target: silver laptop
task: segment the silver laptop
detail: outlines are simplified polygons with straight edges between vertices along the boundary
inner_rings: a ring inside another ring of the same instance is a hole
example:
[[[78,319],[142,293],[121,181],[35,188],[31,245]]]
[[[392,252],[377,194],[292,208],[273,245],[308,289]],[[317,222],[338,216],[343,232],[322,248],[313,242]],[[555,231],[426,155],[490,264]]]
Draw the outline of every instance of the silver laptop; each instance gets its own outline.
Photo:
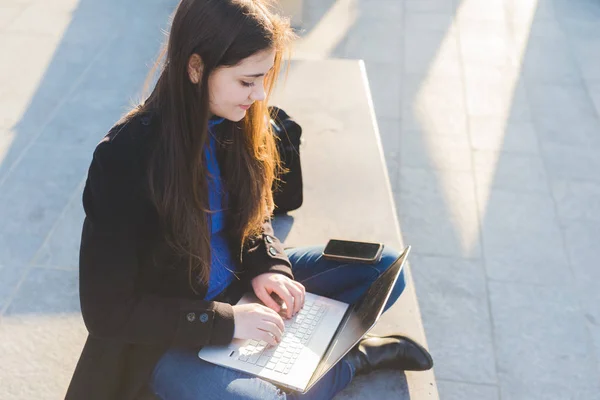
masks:
[[[361,301],[352,305],[306,292],[304,308],[290,320],[284,320],[285,328],[281,343],[274,347],[269,346],[263,341],[234,339],[228,346],[204,346],[197,355],[205,361],[255,375],[281,386],[304,394],[322,377],[370,331],[378,320],[402,269],[410,249],[409,245],[395,262],[372,284]],[[245,294],[237,304],[244,304],[254,302],[261,303],[259,299],[252,294]]]

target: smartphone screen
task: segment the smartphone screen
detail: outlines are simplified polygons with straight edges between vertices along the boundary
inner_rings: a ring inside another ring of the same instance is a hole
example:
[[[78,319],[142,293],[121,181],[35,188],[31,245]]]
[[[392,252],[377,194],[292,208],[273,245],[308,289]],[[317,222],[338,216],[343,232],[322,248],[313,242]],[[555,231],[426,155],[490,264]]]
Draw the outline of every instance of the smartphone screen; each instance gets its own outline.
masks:
[[[378,243],[359,242],[331,239],[328,243],[323,252],[326,255],[346,257],[370,260],[375,259],[380,251],[382,244]]]

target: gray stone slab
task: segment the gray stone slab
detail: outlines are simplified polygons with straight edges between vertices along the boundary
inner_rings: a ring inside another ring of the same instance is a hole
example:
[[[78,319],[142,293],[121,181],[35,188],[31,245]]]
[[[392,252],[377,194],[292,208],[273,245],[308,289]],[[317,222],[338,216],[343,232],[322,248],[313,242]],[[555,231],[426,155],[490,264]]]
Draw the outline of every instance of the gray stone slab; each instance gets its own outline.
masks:
[[[21,155],[24,149],[37,138],[52,119],[65,99],[72,98],[71,90],[77,83],[79,79],[99,49],[90,43],[87,47],[81,44],[62,44],[57,48],[56,52],[48,66],[43,80],[36,89],[32,92],[19,84],[21,74],[14,72],[14,82],[10,82],[4,87],[7,91],[0,99],[0,114],[11,127],[14,137],[0,167],[0,181],[6,172]],[[63,112],[64,118],[72,122],[78,121],[78,114],[74,108]],[[28,57],[21,57],[15,64],[28,63]],[[26,47],[31,43],[23,39],[20,44]],[[99,99],[91,99],[87,104],[93,104]],[[42,43],[48,45],[47,39],[41,38]],[[76,133],[80,134],[84,130],[80,128]],[[76,137],[73,132],[69,132],[72,138]],[[15,40],[15,44],[20,42]],[[59,132],[63,132],[62,127]],[[4,107],[5,103],[9,106]]]
[[[552,199],[545,194],[525,194],[494,189],[488,192],[479,189],[480,198],[479,202],[484,252],[488,277],[504,281],[559,285],[570,282],[568,263],[559,226]]]
[[[465,135],[468,133],[467,122],[468,119],[466,113],[455,112],[444,110],[439,110],[433,113],[428,113],[417,108],[412,109],[408,108],[404,108],[402,112],[401,123],[402,129],[423,132],[421,133],[428,136],[445,135]],[[406,76],[404,80],[412,78],[414,76]],[[413,98],[409,98],[411,102]]]
[[[92,154],[93,150],[96,146],[126,111],[126,107],[123,105],[119,108],[115,107],[103,111],[99,109],[98,105],[94,106],[84,103],[70,100],[44,128],[35,142],[37,144],[47,146],[55,145],[68,147],[83,154]],[[115,106],[119,103],[118,96],[115,96]]]
[[[556,38],[560,40],[565,40],[567,36],[561,24],[555,18],[543,19],[536,19],[538,15],[536,11],[534,15],[534,20],[533,22],[526,20],[517,23],[513,28],[515,39],[521,48],[526,49],[529,38],[537,37],[544,38]]]
[[[2,31],[0,35],[0,51],[4,54],[11,54],[11,62],[0,63],[0,85],[4,94],[0,101],[0,120],[5,128],[11,128],[19,122],[30,107],[31,97],[40,89],[40,81],[44,75],[46,67],[52,62],[57,39],[44,36],[27,35],[6,33]],[[46,105],[46,113],[42,115],[29,115],[30,119],[36,119],[46,120],[50,111],[55,107],[56,100],[54,104]]]
[[[584,149],[600,149],[600,136],[598,132],[600,128],[600,121],[595,115],[583,116],[575,119],[571,119],[566,115],[557,110],[555,115],[546,117],[542,116],[535,117],[535,124],[539,139],[542,144],[546,143],[567,148],[574,147]]]
[[[565,241],[575,278],[577,291],[579,296],[580,302],[589,321],[595,325],[598,325],[600,318],[600,294],[597,283],[600,279],[600,270],[598,267],[598,261],[600,258],[600,250],[598,244],[598,240],[600,237],[600,223],[588,221],[578,221],[576,222],[571,222],[565,230]]]
[[[8,153],[14,140],[14,131],[13,131],[9,129],[0,129],[0,160],[4,160],[5,155]]]
[[[584,180],[594,182],[600,182],[600,177],[596,171],[600,171],[600,158],[598,158],[598,150],[594,148],[575,147],[566,145],[544,144],[542,147],[542,154],[545,160],[547,172],[553,179],[571,180]]]
[[[600,115],[600,80],[599,78],[599,82],[594,84],[588,84],[587,87],[595,107],[597,114]],[[597,65],[600,65],[600,59],[599,62]]]
[[[399,158],[395,158],[397,159],[387,160],[388,172],[388,176],[390,180],[390,185],[392,192],[396,193],[399,189]]]
[[[518,399],[597,399],[600,388],[595,361],[589,343],[588,335],[575,292],[565,285],[545,287],[501,282],[490,282],[489,286],[496,342],[496,353],[498,361],[498,372],[503,398]]]
[[[591,23],[600,21],[600,5],[594,0],[582,0],[578,1],[577,6],[573,8],[573,3],[567,0],[555,0],[554,3],[555,10],[561,19],[569,19],[575,22],[584,23]]]
[[[375,399],[376,398],[390,399],[395,398],[395,399],[412,398],[407,389],[406,377],[402,372],[396,371],[379,371],[365,376],[359,376],[352,380],[352,384],[334,398],[341,400]],[[372,382],[375,378],[379,384],[375,389]]]
[[[18,284],[26,272],[25,268],[20,267],[12,265],[9,266],[5,265],[0,265],[0,315],[16,292]]]
[[[556,12],[553,0],[522,1],[516,0],[509,0],[505,2],[506,4],[507,18],[511,23],[516,24],[529,25],[534,26],[541,22],[550,21],[555,22]]]
[[[437,381],[440,393],[440,398],[447,400],[464,400],[468,399],[479,400],[500,400],[498,387],[491,385],[482,385],[438,379]]]
[[[0,187],[0,219],[3,223],[0,229],[0,242],[6,244],[0,248],[0,264],[24,264],[29,263],[74,192],[84,177],[92,156],[68,148],[33,145]]]
[[[93,64],[63,107],[40,136],[39,143],[52,143],[80,145],[86,150],[93,148],[122,114],[128,110],[140,94],[149,66],[153,64],[157,51],[163,38],[160,28],[165,15],[150,16],[146,26],[139,21],[132,21],[122,33],[109,42],[101,57]],[[138,37],[148,38],[143,42],[138,41]]]
[[[428,124],[439,113],[444,116],[451,115],[462,116],[466,115],[466,107],[464,99],[465,88],[462,79],[458,78],[449,78],[442,76],[429,76],[425,79],[421,79],[417,78],[413,75],[408,75],[402,79],[402,111],[403,129],[413,129],[416,124],[418,129]],[[451,122],[444,118],[446,125],[446,133],[451,133],[453,128]]]
[[[523,57],[522,66],[525,76],[529,82],[534,82],[560,84],[580,84],[582,81],[581,73],[569,47],[569,43],[565,40],[555,37],[550,38],[542,37],[533,37],[527,42],[527,46]]]
[[[521,193],[550,193],[548,179],[543,161],[541,157],[533,155],[521,154],[515,154],[508,152],[475,151],[473,155],[474,161],[474,167],[477,187],[482,190],[486,191],[492,188],[507,191],[513,191]]]
[[[540,141],[553,144],[588,147],[592,146],[600,148],[600,136],[598,132],[600,125],[594,106],[584,86],[548,85],[530,84],[528,88],[529,99],[533,117]]]
[[[4,29],[8,25],[23,12],[26,6],[22,4],[15,4],[9,3],[0,5],[0,29]]]
[[[39,136],[37,143],[50,145],[54,144],[80,147],[84,150],[89,150],[95,146],[127,109],[131,107],[131,100],[135,91],[132,83],[124,84],[120,75],[116,73],[110,74],[96,74],[92,70],[73,93],[64,105],[49,122]],[[140,88],[142,84],[138,78],[138,85],[136,89]]]
[[[589,37],[581,37],[576,40],[571,41],[576,61],[581,71],[583,78],[591,82],[596,81],[600,78],[600,73],[598,70],[598,66],[600,62],[600,57],[598,53],[600,50],[600,40],[597,35]]]
[[[377,119],[378,126],[384,154],[386,161],[397,159],[399,155],[401,146],[400,133],[400,119],[385,118],[383,117]],[[389,171],[389,165],[388,167],[388,173]]]
[[[554,198],[556,202],[557,212],[562,225],[565,226],[570,222],[577,221],[593,221],[600,224],[600,184],[591,182],[583,182],[563,180],[552,181],[551,185]]]
[[[108,43],[101,37],[94,37],[93,39],[84,43],[78,42],[61,42],[54,52],[52,61],[48,66],[45,71],[44,79],[38,87],[28,113],[34,115],[43,111],[42,106],[44,101],[51,101],[57,103],[64,98],[70,98],[72,89],[76,88],[80,83],[80,77],[86,73],[88,67],[96,61],[96,57]],[[24,117],[30,117],[29,114]]]
[[[503,118],[485,117],[469,117],[469,132],[472,148],[478,150],[504,151],[531,154],[539,154],[540,151],[537,137],[534,126],[531,122],[523,121],[507,121]]]
[[[76,271],[64,271],[33,269],[29,273],[19,291],[3,317],[0,326],[0,351],[2,355],[2,365],[0,365],[0,384],[2,388],[2,399],[38,399],[63,398],[86,337],[86,331],[79,312],[79,303],[77,291],[78,280]]]
[[[594,18],[590,19],[580,19],[562,15],[559,19],[562,27],[569,38],[574,42],[591,38],[598,37],[598,33],[600,33],[600,28],[597,21]]]
[[[0,234],[0,241],[4,244],[0,248],[0,261],[9,264],[27,264],[34,255],[39,247],[43,242],[45,235],[42,233],[38,234],[30,233],[25,234],[21,231],[15,228],[7,232],[7,228],[13,225],[14,221],[9,221],[9,224],[4,226]],[[0,199],[0,205],[4,206],[7,204]]]
[[[513,67],[482,66],[480,65],[466,64],[464,68],[465,72],[465,85],[467,109],[470,117],[489,117],[501,119],[507,121],[531,121],[531,112],[524,84],[521,79],[520,71]]]
[[[301,17],[301,27],[300,33],[311,32],[315,27],[323,18],[328,12],[334,4],[336,2],[332,0],[314,1],[308,0],[303,2],[303,11]]]
[[[418,21],[413,21],[413,25],[407,27],[403,36],[404,48],[404,71],[409,74],[445,76],[457,78],[461,77],[462,72],[456,35],[448,35],[443,31],[437,31],[425,28],[428,26],[420,27],[415,26]]]
[[[400,149],[400,123],[399,119],[383,118],[378,118],[378,127],[382,143],[385,161],[390,182],[392,185],[396,183],[399,169]]]
[[[431,257],[421,256],[416,253],[411,260],[413,274],[423,318],[424,327],[428,333],[428,345],[435,362],[436,378],[444,379],[493,384],[497,382],[494,349],[486,286],[485,270],[480,260],[465,260],[442,257]],[[465,369],[465,360],[468,360],[469,367]]]
[[[400,94],[401,80],[400,67],[394,64],[386,64],[366,62],[366,70],[372,97],[377,118],[387,118],[398,119],[401,114],[401,98]]]
[[[161,45],[165,39],[160,29],[161,25],[157,23],[145,25],[139,23],[130,26],[108,44],[106,51],[90,71],[90,79],[95,77],[100,80],[110,78],[123,85],[123,90],[138,90],[145,79],[150,69],[154,64]],[[146,41],[138,41],[141,36],[146,37]],[[129,96],[136,96],[135,92],[128,92]]]
[[[453,29],[454,20],[454,16],[446,13],[424,12],[409,12],[405,14],[405,32],[412,31],[437,31],[447,33]]]
[[[595,115],[595,111],[590,98],[586,90],[583,86],[578,84],[570,85],[544,84],[528,83],[528,88],[532,111],[545,117],[553,114],[560,110],[561,113],[570,119],[575,119]]]
[[[65,2],[34,2],[11,24],[7,27],[7,31],[22,33],[30,33],[59,36],[62,43],[70,42],[75,43],[90,43],[100,40],[105,41],[122,29],[126,29],[138,19],[146,18],[146,26],[151,26],[156,20],[156,11],[160,10],[161,14],[160,18],[165,22],[169,12],[167,6],[173,7],[173,3],[160,5],[147,2],[143,14],[132,10],[133,3],[127,4],[118,4],[114,1],[94,2],[87,1],[75,2],[71,1]]]
[[[403,3],[395,0],[359,0],[350,4],[351,10],[357,13],[359,19],[368,20],[375,20],[372,24],[377,24],[376,20],[382,20],[383,19],[397,22],[402,20],[403,16],[404,7]]]
[[[598,320],[596,319],[596,323],[588,323],[588,328],[591,334],[596,356],[596,359],[600,359],[600,328],[598,323],[597,322]]]
[[[81,199],[82,195],[82,188],[80,187],[70,203],[53,228],[45,242],[36,255],[32,262],[35,266],[56,267],[63,269],[74,269],[78,268],[79,262],[79,251],[83,221],[85,217]]]
[[[403,166],[454,171],[461,171],[465,172],[472,171],[471,150],[466,135],[425,135],[418,131],[403,130],[400,136],[400,165]]]
[[[8,318],[14,315],[35,314],[44,314],[48,315],[57,314],[66,314],[80,312],[78,282],[78,271],[74,270],[73,271],[31,268],[21,285],[16,295],[6,310],[5,314]]]
[[[475,188],[471,173],[448,171],[435,172],[422,169],[403,167],[399,175],[398,189],[394,194],[398,216],[404,239],[409,243],[421,254],[462,257],[467,258],[478,258],[482,255],[479,239],[479,224],[476,211]]]
[[[513,65],[512,60],[514,60],[517,50],[514,43],[509,35],[507,35],[506,28],[498,24],[494,24],[490,25],[488,21],[472,21],[468,22],[461,22],[459,29],[460,31],[459,49],[463,60],[466,64],[487,66],[492,67],[505,67]]]
[[[10,32],[19,33],[27,33],[32,34],[60,36],[70,23],[71,18],[70,11],[58,9],[51,4],[43,2],[33,2],[20,13],[5,29]]]
[[[491,21],[493,22],[498,21],[502,22],[506,20],[506,0],[490,0],[486,1],[470,0],[463,0],[462,2],[458,1],[457,4],[459,7],[457,15],[461,19],[467,19],[479,21]]]
[[[360,18],[348,29],[346,36],[346,43],[344,51],[344,55],[348,58],[361,59],[372,62],[387,63],[401,65],[402,55],[402,24],[397,21],[393,21],[382,19]]]
[[[456,5],[454,0],[405,0],[405,11],[420,12],[432,12],[439,13],[454,14],[456,10]]]
[[[512,31],[509,25],[502,16],[496,20],[487,19],[487,20],[482,19],[464,18],[460,15],[455,19],[454,23],[461,37],[462,35],[470,37],[479,35],[485,38],[492,38],[492,40],[496,40],[500,39],[505,40],[510,40]],[[491,4],[492,8],[497,6],[497,4],[493,2],[488,3],[480,3],[483,5]],[[468,4],[466,2],[462,4]]]
[[[86,150],[98,143],[111,126],[120,116],[131,102],[136,82],[140,88],[142,78],[129,78],[126,83],[123,74],[104,65],[102,70],[95,64],[86,74],[76,88],[68,94],[66,101],[40,133],[37,143],[53,145],[87,146]],[[47,81],[48,91],[52,93],[52,88],[65,84],[69,80],[61,74],[49,74]],[[75,76],[82,74],[75,66],[72,70]],[[62,59],[66,59],[71,52],[65,49],[65,55]],[[32,113],[38,112],[37,107],[32,110]]]

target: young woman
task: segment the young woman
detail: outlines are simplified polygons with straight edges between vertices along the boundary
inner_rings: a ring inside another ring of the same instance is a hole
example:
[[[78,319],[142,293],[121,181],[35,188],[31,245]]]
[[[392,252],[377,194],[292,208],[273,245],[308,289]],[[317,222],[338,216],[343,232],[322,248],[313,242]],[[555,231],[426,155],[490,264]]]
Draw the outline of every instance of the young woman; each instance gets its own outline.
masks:
[[[263,0],[182,0],[175,14],[158,81],[149,97],[114,127],[95,149],[83,196],[85,213],[80,254],[80,293],[83,318],[90,333],[67,394],[67,399],[135,399],[148,393],[161,399],[272,399],[299,398],[330,399],[350,382],[354,375],[380,368],[423,370],[433,367],[431,358],[425,349],[405,336],[373,337],[365,339],[306,394],[288,393],[259,378],[204,362],[196,356],[203,344],[225,345],[234,338],[263,340],[275,346],[282,339],[283,318],[290,318],[302,308],[306,291],[351,303],[359,300],[369,286],[400,254],[387,247],[378,265],[344,264],[321,258],[322,246],[284,250],[269,222],[274,207],[271,188],[279,167],[273,134],[266,123],[268,98],[282,63],[282,57],[293,35],[287,21],[272,13]],[[266,304],[234,305],[246,290],[251,290]],[[405,283],[402,274],[385,308],[389,308],[402,293]],[[286,303],[288,312],[281,317],[275,294]]]

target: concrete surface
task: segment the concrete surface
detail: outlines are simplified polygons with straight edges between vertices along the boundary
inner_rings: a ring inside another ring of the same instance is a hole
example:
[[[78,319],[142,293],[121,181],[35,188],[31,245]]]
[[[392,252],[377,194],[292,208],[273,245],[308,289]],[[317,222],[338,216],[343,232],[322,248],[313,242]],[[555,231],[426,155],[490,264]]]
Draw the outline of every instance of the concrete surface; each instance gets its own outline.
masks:
[[[349,240],[376,241],[401,251],[406,245],[401,238],[379,135],[377,130],[363,62],[354,60],[299,60],[292,63],[286,83],[274,93],[273,103],[282,107],[298,121],[302,121],[304,142],[301,151],[304,186],[304,201],[302,207],[276,219],[273,224],[277,235],[287,246],[301,247],[326,244],[330,238],[344,238]],[[378,371],[355,381],[338,396],[341,400],[355,400],[367,397],[390,399],[438,400],[433,371],[416,372]],[[374,329],[379,334],[399,333],[407,334],[421,343],[426,343],[410,270],[411,254],[405,267],[407,288],[393,307],[384,314]]]
[[[600,2],[591,0],[471,0],[309,1],[307,32],[297,51],[305,58],[327,57],[364,58],[369,76],[404,242],[415,247],[411,265],[429,346],[436,362],[435,372],[441,399],[600,399],[600,299],[596,284],[600,276],[598,243],[600,239],[600,156]]]
[[[413,245],[411,264],[428,343],[436,362],[436,376],[441,399],[600,399],[600,297],[599,293],[600,177],[600,2],[593,0],[305,0],[305,29],[295,55],[299,58],[365,58],[404,243]],[[77,307],[77,254],[82,214],[80,196],[92,149],[136,94],[162,39],[161,31],[175,2],[171,0],[121,1],[61,0],[0,0],[0,211],[0,383],[2,399],[61,398],[85,337]]]

